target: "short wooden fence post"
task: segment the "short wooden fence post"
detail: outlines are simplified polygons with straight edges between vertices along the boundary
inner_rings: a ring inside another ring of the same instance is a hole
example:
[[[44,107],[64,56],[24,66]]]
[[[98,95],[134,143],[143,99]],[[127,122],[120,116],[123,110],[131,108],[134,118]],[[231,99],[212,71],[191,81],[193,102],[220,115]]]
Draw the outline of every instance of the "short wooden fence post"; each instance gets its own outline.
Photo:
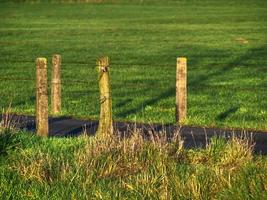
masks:
[[[97,65],[99,75],[99,79],[100,99],[100,113],[99,124],[97,132],[96,135],[107,137],[112,135],[113,134],[112,115],[112,102],[110,88],[109,67],[109,61],[108,57],[103,57],[99,59],[98,58]]]
[[[176,121],[178,124],[182,124],[186,118],[187,108],[187,59],[183,57],[179,57],[181,58],[177,58],[176,78]]]
[[[42,136],[48,136],[49,132],[48,127],[48,98],[47,87],[48,89],[47,82],[47,62],[46,58],[37,58],[36,61],[36,123],[37,135]]]
[[[59,114],[61,111],[61,56],[59,55],[53,55],[52,60],[52,70],[51,89],[51,104],[52,114]]]

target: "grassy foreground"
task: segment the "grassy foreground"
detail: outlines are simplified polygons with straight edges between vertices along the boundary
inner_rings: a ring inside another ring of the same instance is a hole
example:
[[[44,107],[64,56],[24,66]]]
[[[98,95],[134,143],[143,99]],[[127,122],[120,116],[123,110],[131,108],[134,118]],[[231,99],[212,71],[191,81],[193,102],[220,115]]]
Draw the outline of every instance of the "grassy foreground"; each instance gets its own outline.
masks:
[[[87,2],[99,2],[95,4],[57,4],[43,3],[48,1],[37,1],[42,3],[33,4],[29,3],[0,3],[0,107],[5,108],[11,103],[16,112],[30,114],[34,114],[35,89],[35,58],[42,56],[49,58],[49,74],[52,53],[60,53],[63,58],[63,114],[77,117],[98,118],[99,110],[98,103],[99,99],[95,61],[99,56],[109,55],[111,62],[114,119],[119,120],[172,123],[175,121],[175,73],[176,57],[185,55],[188,59],[188,79],[189,83],[188,104],[188,120],[184,123],[192,125],[247,128],[267,130],[267,97],[266,92],[267,84],[267,36],[267,23],[266,0],[225,0],[215,1],[211,0],[149,1],[91,1]]]
[[[181,140],[175,139],[167,144],[165,136],[151,137],[152,141],[145,141],[136,134],[127,139],[121,140],[117,138],[104,139],[84,136],[73,138],[40,138],[28,133],[7,131],[1,131],[0,138],[0,199],[7,199],[116,199],[193,199],[198,200],[205,199],[257,199],[261,200],[267,198],[267,158],[263,156],[253,156],[251,146],[244,140],[232,140],[227,142],[222,139],[214,138],[210,144],[205,149],[187,150],[183,148]]]

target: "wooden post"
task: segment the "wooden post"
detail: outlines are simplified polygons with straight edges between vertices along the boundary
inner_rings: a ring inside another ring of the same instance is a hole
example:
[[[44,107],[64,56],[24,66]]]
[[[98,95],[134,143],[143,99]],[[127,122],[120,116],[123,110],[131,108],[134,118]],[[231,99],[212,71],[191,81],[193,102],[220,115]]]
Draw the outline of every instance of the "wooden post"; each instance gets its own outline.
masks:
[[[182,124],[186,118],[187,108],[187,59],[183,57],[179,57],[181,58],[177,58],[176,80],[176,122],[180,124]]]
[[[109,67],[109,61],[108,57],[103,57],[99,59],[98,59],[97,63],[99,76],[99,80],[100,98],[100,115],[99,124],[97,132],[97,135],[107,137],[112,135],[113,134],[112,115],[112,102],[110,88]]]
[[[36,61],[36,123],[37,135],[42,136],[48,136],[49,133],[48,128],[48,107],[47,80],[47,62],[46,58],[37,58]]]
[[[52,70],[51,89],[51,102],[52,114],[59,114],[61,111],[61,56],[59,55],[53,55],[52,60]]]

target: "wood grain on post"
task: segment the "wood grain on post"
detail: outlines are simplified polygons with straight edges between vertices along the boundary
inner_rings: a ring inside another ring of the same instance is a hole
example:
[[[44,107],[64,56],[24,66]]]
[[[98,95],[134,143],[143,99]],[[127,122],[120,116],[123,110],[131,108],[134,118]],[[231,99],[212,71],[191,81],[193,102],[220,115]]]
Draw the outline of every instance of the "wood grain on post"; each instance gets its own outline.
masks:
[[[53,55],[52,60],[52,71],[51,90],[51,102],[52,114],[59,114],[61,111],[61,56],[59,55]]]
[[[183,123],[186,118],[187,108],[187,59],[183,57],[179,57],[181,58],[177,58],[176,80],[176,122],[180,124]]]
[[[110,136],[113,134],[112,115],[112,102],[110,88],[109,67],[109,61],[108,57],[101,57],[97,62],[99,77],[100,100],[100,115],[99,124],[97,132],[97,135],[107,137],[105,136]]]
[[[36,61],[36,123],[37,135],[42,136],[48,136],[49,132],[48,127],[48,98],[47,87],[48,89],[47,82],[47,62],[46,58],[37,58]]]

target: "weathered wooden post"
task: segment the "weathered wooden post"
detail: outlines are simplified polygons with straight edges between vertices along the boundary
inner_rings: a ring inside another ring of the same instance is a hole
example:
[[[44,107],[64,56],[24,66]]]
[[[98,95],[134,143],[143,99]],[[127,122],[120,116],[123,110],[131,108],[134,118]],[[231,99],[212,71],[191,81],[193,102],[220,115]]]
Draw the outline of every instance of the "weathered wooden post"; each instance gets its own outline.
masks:
[[[52,70],[51,89],[51,104],[52,114],[59,114],[61,111],[61,56],[59,55],[53,55],[52,60]]]
[[[182,124],[186,118],[187,108],[187,59],[183,57],[179,57],[181,58],[177,58],[176,78],[176,122],[180,124]]]
[[[109,137],[113,134],[112,115],[112,102],[110,88],[109,67],[109,61],[108,57],[103,57],[99,59],[98,58],[97,65],[99,75],[99,79],[100,99],[100,116],[98,129],[96,134],[99,136]]]
[[[47,62],[46,58],[37,58],[36,61],[36,123],[37,135],[42,136],[48,136],[49,132],[48,127],[48,98],[47,87],[48,89],[47,82]]]

